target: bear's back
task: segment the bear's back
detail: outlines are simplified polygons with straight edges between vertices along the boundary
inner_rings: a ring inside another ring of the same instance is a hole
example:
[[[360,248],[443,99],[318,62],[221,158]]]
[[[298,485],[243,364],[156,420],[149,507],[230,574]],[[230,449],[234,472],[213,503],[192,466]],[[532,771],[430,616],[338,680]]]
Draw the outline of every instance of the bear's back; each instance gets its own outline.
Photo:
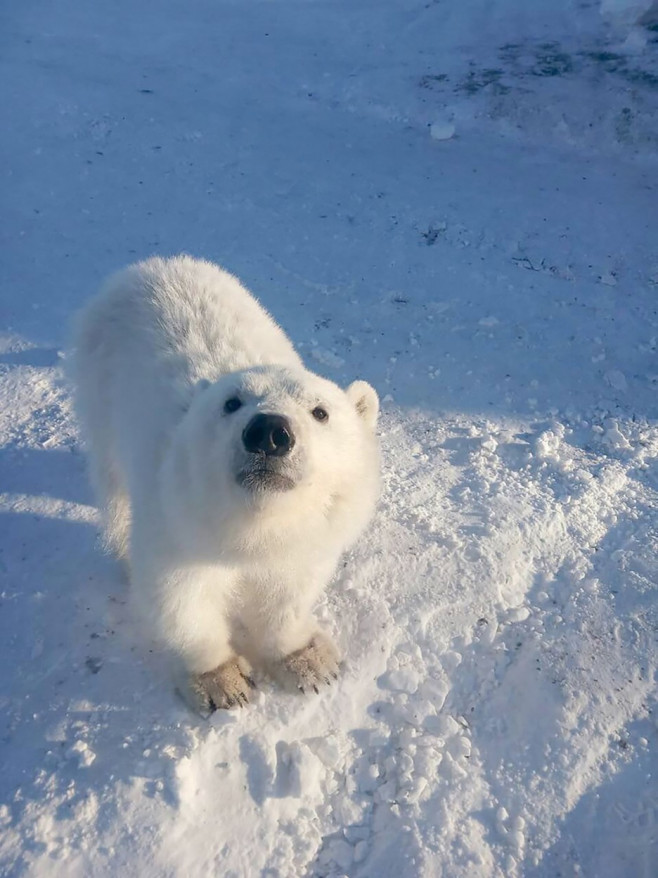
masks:
[[[225,374],[257,365],[273,364],[300,367],[301,361],[288,337],[267,312],[235,277],[214,264],[183,255],[166,259],[155,257],[132,266],[110,279],[101,297],[112,314],[111,323],[122,322],[121,333],[113,332],[114,341],[128,344],[131,336],[144,353],[151,352],[162,368],[166,362],[179,373],[177,377],[193,383],[200,379],[213,381]]]

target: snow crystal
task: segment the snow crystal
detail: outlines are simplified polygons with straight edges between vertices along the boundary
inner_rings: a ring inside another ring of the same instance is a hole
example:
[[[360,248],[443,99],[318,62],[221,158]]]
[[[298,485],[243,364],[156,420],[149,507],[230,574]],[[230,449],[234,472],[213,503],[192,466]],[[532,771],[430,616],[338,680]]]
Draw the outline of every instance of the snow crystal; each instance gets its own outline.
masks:
[[[609,419],[606,423],[605,427],[605,431],[603,435],[603,440],[608,446],[617,451],[628,450],[632,449],[632,445],[623,433],[617,421],[613,419]]]
[[[442,141],[451,139],[455,134],[456,129],[454,123],[447,121],[435,121],[430,126],[430,134],[432,139]]]
[[[66,758],[76,763],[79,768],[85,768],[90,766],[96,758],[96,754],[92,751],[87,743],[81,740],[77,740],[66,752]]]
[[[311,356],[318,362],[323,365],[332,368],[339,368],[345,365],[345,360],[337,355],[333,352],[319,347],[313,347],[310,352]]]
[[[617,279],[615,275],[611,272],[607,272],[602,274],[600,278],[601,283],[607,286],[617,286]]]
[[[616,390],[624,392],[628,390],[628,384],[625,375],[619,370],[614,369],[606,372],[604,378],[607,384]]]

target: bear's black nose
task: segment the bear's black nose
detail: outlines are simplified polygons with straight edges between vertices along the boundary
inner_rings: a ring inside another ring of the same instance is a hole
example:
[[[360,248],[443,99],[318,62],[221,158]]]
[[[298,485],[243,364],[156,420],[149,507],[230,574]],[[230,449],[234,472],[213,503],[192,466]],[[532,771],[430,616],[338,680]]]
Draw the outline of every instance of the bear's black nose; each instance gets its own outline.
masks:
[[[248,424],[244,430],[242,436],[245,449],[251,453],[262,453],[269,456],[284,456],[291,451],[295,443],[295,439],[290,422],[285,417],[274,414],[257,414]]]

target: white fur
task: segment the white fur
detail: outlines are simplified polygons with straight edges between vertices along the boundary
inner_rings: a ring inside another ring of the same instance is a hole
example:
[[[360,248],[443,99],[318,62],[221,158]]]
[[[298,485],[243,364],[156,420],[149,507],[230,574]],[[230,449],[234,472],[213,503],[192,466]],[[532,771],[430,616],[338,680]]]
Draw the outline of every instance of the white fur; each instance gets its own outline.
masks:
[[[238,280],[213,264],[181,256],[170,259],[152,258],[115,275],[81,313],[77,327],[74,365],[79,415],[89,447],[91,476],[102,512],[107,545],[129,564],[134,593],[144,617],[196,683],[239,654],[276,665],[306,647],[318,633],[310,609],[333,573],[341,553],[354,542],[370,518],[379,492],[378,446],[374,432],[379,404],[374,390],[364,382],[355,382],[346,391],[306,370],[288,338]],[[256,412],[281,414],[291,422],[297,442],[282,467],[294,487],[289,490],[248,490],[235,477],[247,457],[242,442],[242,430]],[[223,409],[226,399],[239,396],[243,407],[228,415]],[[320,404],[330,415],[321,423],[310,412]]]

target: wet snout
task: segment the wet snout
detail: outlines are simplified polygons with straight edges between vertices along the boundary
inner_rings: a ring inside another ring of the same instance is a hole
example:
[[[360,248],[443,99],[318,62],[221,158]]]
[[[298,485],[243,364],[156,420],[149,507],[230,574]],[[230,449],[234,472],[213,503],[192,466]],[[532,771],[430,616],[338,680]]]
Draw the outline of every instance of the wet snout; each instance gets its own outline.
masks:
[[[243,444],[247,452],[254,454],[262,454],[273,457],[282,457],[290,453],[295,443],[295,438],[290,421],[286,417],[275,414],[266,414],[262,413],[254,416],[244,429],[242,436]]]

